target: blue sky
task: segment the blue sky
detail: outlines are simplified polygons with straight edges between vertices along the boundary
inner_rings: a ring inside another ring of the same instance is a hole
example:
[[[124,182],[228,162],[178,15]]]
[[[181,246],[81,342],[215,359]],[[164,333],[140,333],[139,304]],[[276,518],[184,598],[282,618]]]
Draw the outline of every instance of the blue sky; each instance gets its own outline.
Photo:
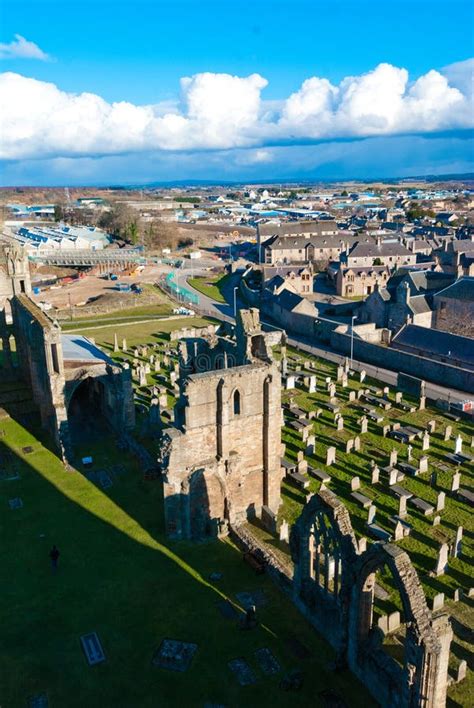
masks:
[[[406,0],[334,0],[330,2],[241,0],[234,3],[220,1],[82,0],[81,4],[56,0],[2,0],[0,50],[7,115],[2,131],[2,184],[89,181],[137,181],[192,178],[249,179],[289,177],[386,176],[390,174],[430,173],[473,170],[471,74],[473,7],[472,1]],[[78,104],[72,95],[93,94],[95,98],[82,96]],[[25,119],[31,105],[38,107]]]

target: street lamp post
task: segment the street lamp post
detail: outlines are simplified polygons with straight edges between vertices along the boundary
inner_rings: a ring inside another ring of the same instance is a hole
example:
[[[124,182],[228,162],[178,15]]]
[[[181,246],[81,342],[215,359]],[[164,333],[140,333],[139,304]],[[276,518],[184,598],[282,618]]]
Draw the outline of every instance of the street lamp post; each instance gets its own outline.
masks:
[[[351,340],[350,361],[350,368],[352,371],[353,365],[353,353],[354,333],[354,321],[357,317],[355,314],[351,319]]]
[[[237,314],[237,296],[238,286],[235,286],[233,290],[234,296],[234,316],[236,320]]]

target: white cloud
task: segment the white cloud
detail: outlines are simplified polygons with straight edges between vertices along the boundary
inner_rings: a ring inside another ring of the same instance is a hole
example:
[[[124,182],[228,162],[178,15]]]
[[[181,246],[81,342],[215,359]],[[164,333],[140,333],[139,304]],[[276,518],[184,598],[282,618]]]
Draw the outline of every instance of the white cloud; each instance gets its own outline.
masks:
[[[473,127],[474,121],[465,79],[470,64],[452,65],[453,85],[449,82],[450,66],[441,72],[432,70],[411,83],[405,69],[382,63],[364,75],[344,78],[337,87],[324,78],[312,77],[304,81],[300,89],[282,101],[265,102],[260,95],[268,82],[257,73],[244,78],[225,74],[202,73],[181,79],[181,99],[179,103],[139,106],[126,102],[109,103],[92,93],[72,94],[61,91],[57,86],[13,73],[0,74],[0,92],[3,104],[0,108],[0,156],[7,160],[65,156],[109,155],[147,151],[226,150],[236,148],[254,148],[254,162],[268,160],[268,153],[257,150],[271,145],[413,133],[424,134]]]
[[[33,42],[27,40],[19,34],[14,34],[15,39],[8,43],[0,43],[0,59],[14,59],[18,58],[33,59],[44,61],[48,61],[50,58],[38,45]]]

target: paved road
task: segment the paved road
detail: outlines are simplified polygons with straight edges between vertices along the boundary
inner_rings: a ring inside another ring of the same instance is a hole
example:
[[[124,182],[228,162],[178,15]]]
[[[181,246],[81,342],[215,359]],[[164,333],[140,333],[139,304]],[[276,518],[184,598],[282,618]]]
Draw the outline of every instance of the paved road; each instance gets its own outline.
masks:
[[[321,343],[315,344],[306,340],[302,337],[297,337],[293,335],[287,339],[291,346],[311,354],[339,364],[344,362],[346,357]],[[234,321],[234,310],[233,305],[217,303],[210,298],[199,293],[200,297],[200,310],[205,314],[227,321]],[[351,366],[352,371],[366,370],[367,375],[395,387],[396,387],[398,372],[383,368],[374,366],[364,362],[353,359]],[[425,389],[427,397],[433,400],[441,399],[453,402],[472,398],[471,394],[456,389],[443,387],[427,381]],[[223,290],[223,294],[228,302],[233,302],[233,294],[234,288],[240,279],[240,274],[236,273],[229,278]],[[237,296],[237,308],[246,307],[247,303]],[[263,319],[261,323],[273,329],[282,329]],[[188,282],[188,288],[192,288]]]

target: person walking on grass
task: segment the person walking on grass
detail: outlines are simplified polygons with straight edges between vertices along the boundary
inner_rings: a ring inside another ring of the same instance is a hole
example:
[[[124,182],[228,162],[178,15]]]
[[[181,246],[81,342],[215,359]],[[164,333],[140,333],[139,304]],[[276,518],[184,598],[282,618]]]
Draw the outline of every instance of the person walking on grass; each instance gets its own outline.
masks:
[[[57,548],[54,544],[49,554],[49,556],[51,560],[51,565],[53,573],[57,572],[58,565],[58,561],[60,554],[59,550]]]

